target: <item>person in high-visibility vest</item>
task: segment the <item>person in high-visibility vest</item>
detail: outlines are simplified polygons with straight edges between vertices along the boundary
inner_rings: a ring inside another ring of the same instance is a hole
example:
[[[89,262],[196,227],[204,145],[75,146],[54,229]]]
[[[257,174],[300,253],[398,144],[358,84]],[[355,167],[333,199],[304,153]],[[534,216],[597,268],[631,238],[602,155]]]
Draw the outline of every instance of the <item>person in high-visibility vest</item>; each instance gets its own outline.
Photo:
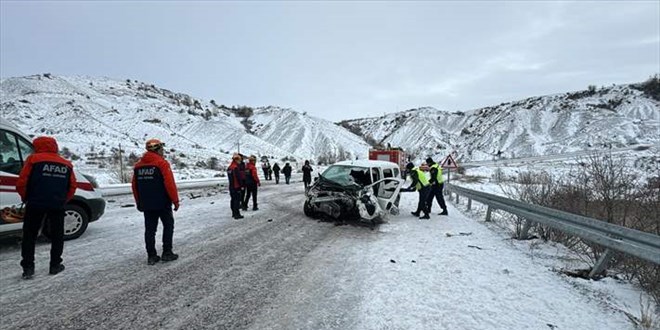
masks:
[[[414,167],[414,163],[408,163],[406,167],[411,178],[412,182],[408,190],[411,191],[417,190],[419,194],[419,198],[417,210],[410,213],[417,216],[421,219],[430,219],[430,212],[428,208],[427,202],[430,189],[430,184],[424,173],[418,168]],[[424,212],[424,215],[420,217],[420,212]]]
[[[442,168],[430,157],[426,159],[426,163],[430,166],[430,171],[431,177],[429,181],[431,185],[430,192],[428,196],[427,203],[429,212],[431,212],[434,196],[440,206],[444,210],[438,215],[448,215],[447,208],[443,195],[443,189],[444,185],[442,173]]]

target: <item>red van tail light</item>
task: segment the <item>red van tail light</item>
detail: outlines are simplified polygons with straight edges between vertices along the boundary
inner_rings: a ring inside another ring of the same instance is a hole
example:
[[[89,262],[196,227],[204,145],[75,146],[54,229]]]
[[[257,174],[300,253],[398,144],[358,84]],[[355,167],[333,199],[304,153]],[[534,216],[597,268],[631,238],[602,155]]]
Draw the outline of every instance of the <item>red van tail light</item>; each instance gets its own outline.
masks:
[[[78,182],[77,184],[77,188],[87,191],[94,191],[94,188],[92,184],[87,182]]]

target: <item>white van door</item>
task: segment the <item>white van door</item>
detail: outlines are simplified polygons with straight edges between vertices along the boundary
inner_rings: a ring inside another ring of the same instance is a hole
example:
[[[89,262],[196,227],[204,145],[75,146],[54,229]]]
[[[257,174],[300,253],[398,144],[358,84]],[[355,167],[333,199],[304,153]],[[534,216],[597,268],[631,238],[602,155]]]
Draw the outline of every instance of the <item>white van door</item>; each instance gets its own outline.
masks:
[[[22,168],[25,160],[29,155],[33,153],[33,147],[29,142],[20,136],[12,132],[4,129],[0,131],[0,227],[0,231],[20,229],[22,225],[22,218],[17,218],[15,210],[22,205],[21,199],[16,189],[16,183],[18,179],[18,175]]]

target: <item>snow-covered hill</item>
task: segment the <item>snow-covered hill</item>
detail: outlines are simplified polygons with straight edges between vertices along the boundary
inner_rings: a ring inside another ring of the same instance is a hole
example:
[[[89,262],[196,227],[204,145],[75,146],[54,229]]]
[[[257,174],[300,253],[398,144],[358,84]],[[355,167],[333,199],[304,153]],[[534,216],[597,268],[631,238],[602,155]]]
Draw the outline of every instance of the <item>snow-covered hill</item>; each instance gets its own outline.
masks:
[[[46,134],[55,136],[63,147],[70,151],[76,165],[89,170],[103,165],[99,159],[117,158],[120,144],[124,155],[140,155],[143,151],[143,143],[149,138],[156,137],[166,142],[170,157],[178,170],[195,167],[208,169],[210,163],[227,164],[232,153],[240,149],[241,153],[280,159],[309,159],[316,161],[318,156],[329,155],[352,157],[366,154],[368,145],[361,138],[327,121],[303,115],[292,110],[272,108],[256,109],[253,117],[247,119],[256,121],[255,134],[246,129],[245,120],[239,113],[242,108],[229,108],[211,101],[200,100],[185,94],[177,93],[148,84],[131,80],[120,81],[105,78],[65,77],[46,74],[5,79],[0,82],[0,110],[3,116],[29,134]],[[113,182],[114,178],[100,178],[104,182]]]
[[[604,147],[623,147],[636,144],[660,144],[660,95],[641,91],[639,85],[621,85],[611,87],[531,98],[465,112],[449,112],[428,108],[415,109],[386,115],[381,117],[350,120],[339,123],[355,132],[361,132],[367,139],[371,138],[384,145],[401,146],[418,159],[422,159],[429,155],[443,157],[453,150],[464,160],[476,160],[489,159],[498,154],[504,157],[515,157],[553,154],[590,149],[600,149]]]
[[[132,159],[143,152],[143,142],[152,136],[166,141],[170,158],[181,177],[209,176],[216,173],[204,170],[221,168],[239,147],[242,153],[269,157],[274,160],[291,159],[327,163],[348,158],[366,158],[370,143],[401,147],[419,161],[429,156],[439,159],[453,151],[460,161],[493,159],[496,155],[509,158],[564,153],[591,149],[616,148],[639,144],[660,144],[660,89],[657,78],[642,84],[618,86],[537,97],[464,112],[449,112],[427,107],[389,114],[381,117],[349,120],[337,124],[288,109],[273,107],[227,107],[212,100],[203,100],[133,80],[122,81],[104,78],[66,77],[44,74],[26,77],[10,78],[0,81],[0,110],[3,116],[30,134],[46,134],[56,136],[63,147],[68,149],[77,166],[89,170],[107,166],[107,159],[116,162],[120,143],[125,156],[130,154]],[[101,182],[118,181],[110,175]],[[107,175],[107,170],[101,169],[101,176]]]
[[[351,159],[366,157],[370,146],[360,138],[347,130],[328,121],[285,109],[274,107],[258,108],[250,118],[253,122],[252,129],[255,135],[293,154],[301,155],[306,159]]]

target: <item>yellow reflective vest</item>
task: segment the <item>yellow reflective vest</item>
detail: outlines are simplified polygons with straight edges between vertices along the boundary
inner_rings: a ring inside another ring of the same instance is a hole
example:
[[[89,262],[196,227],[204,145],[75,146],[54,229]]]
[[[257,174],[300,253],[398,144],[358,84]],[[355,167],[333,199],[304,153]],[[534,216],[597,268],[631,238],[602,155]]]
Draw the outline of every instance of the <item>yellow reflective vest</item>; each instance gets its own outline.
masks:
[[[418,182],[416,185],[416,190],[418,191],[422,189],[422,187],[425,187],[429,185],[429,182],[426,176],[423,171],[422,171],[418,168],[414,168],[413,171],[417,172]]]
[[[436,163],[430,167],[432,168],[431,169],[435,168],[436,170],[437,168],[436,181],[438,184],[443,183],[443,181],[442,168],[438,165],[440,164]]]

